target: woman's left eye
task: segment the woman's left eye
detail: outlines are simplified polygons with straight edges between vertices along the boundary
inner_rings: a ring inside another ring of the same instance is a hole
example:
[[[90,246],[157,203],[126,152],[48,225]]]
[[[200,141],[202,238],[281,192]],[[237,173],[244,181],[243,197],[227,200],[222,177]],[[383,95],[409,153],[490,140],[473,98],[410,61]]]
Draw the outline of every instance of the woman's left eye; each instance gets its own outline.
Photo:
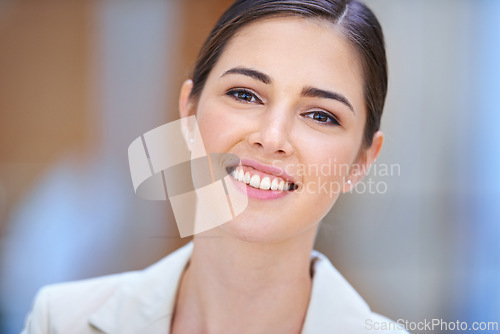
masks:
[[[335,126],[339,126],[340,124],[336,118],[328,113],[320,111],[312,111],[314,112],[310,112],[303,114],[303,116],[310,118],[319,123],[329,125]]]
[[[262,103],[262,102],[255,94],[248,90],[242,89],[235,89],[227,92],[226,95],[230,96],[239,101],[246,103]]]

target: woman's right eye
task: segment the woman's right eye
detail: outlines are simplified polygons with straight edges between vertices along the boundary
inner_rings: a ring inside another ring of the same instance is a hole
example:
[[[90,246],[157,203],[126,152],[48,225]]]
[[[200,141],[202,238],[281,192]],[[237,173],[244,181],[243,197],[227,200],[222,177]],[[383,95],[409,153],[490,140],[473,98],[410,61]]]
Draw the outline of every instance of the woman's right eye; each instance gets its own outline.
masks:
[[[246,103],[257,103],[262,104],[262,100],[258,98],[255,94],[248,90],[244,89],[234,89],[227,92],[226,95],[230,96],[239,101]]]

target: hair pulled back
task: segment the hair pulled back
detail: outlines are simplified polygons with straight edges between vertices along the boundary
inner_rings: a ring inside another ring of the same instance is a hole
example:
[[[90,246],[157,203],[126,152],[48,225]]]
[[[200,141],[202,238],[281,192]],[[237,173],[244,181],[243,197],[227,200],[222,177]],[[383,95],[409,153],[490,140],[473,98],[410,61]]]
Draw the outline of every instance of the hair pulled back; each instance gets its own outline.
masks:
[[[193,86],[190,98],[197,100],[200,96],[208,76],[223,52],[228,42],[243,26],[261,19],[279,16],[296,16],[306,18],[327,20],[337,26],[341,34],[349,41],[356,51],[361,65],[364,82],[364,99],[367,111],[367,119],[363,136],[363,147],[371,146],[373,135],[379,128],[387,90],[388,80],[388,73],[383,33],[381,26],[374,14],[367,6],[357,0],[236,0],[225,12],[218,21],[204,43],[199,54],[192,74]]]

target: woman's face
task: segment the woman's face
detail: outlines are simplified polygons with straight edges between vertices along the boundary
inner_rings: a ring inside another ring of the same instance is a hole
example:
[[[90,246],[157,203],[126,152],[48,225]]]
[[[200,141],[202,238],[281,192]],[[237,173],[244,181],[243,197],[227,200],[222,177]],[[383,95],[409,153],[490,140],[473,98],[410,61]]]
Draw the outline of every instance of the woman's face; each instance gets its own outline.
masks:
[[[242,159],[243,170],[234,172],[237,187],[247,189],[249,205],[244,212],[218,229],[240,239],[255,242],[273,242],[285,240],[317,226],[336,201],[339,193],[351,186],[346,182],[349,177],[353,183],[360,179],[348,174],[353,171],[353,164],[358,164],[366,115],[363,96],[363,83],[356,53],[330,22],[288,17],[261,20],[244,27],[231,39],[208,77],[197,104],[181,101],[181,115],[196,112],[198,124],[207,153],[234,153]],[[286,191],[286,180],[296,190]],[[183,87],[185,97],[190,88],[189,83]]]

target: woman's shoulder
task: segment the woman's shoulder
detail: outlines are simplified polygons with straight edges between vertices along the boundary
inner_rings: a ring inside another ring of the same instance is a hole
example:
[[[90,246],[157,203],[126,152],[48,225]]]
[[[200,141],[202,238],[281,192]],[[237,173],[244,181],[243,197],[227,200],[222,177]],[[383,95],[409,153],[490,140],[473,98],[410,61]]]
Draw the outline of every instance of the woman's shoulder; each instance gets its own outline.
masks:
[[[142,271],[131,271],[127,272],[114,274],[68,282],[58,283],[47,285],[41,288],[37,295],[46,296],[55,301],[61,299],[81,297],[83,299],[91,298],[97,296],[105,296],[110,294],[124,283],[131,281],[136,277],[141,274]]]
[[[138,274],[138,272],[128,272],[117,274],[82,280],[48,285],[41,288],[35,296],[31,312],[26,319],[26,325],[23,333],[51,333],[56,329],[75,327],[75,333],[93,333],[90,331],[82,331],[83,327],[88,327],[88,324],[83,325],[84,319],[89,316],[102,305],[125,283],[134,279]]]
[[[148,319],[142,315],[137,315],[139,309],[153,317],[168,309],[167,305],[173,301],[179,278],[183,269],[189,258],[191,245],[187,245],[170,254],[158,262],[142,270],[109,275],[100,277],[76,281],[49,285],[41,288],[35,297],[31,312],[26,319],[26,325],[23,333],[49,333],[53,332],[94,333],[97,328],[121,333],[134,332],[130,330],[114,330],[119,324],[111,319],[127,319],[127,323],[133,324],[129,327],[140,326]]]
[[[306,317],[304,334],[309,333],[323,333],[340,332],[345,334],[350,333],[376,333],[380,334],[393,333],[397,333],[401,334],[408,333],[394,322],[372,311],[366,302],[333,265],[326,256],[317,251],[311,252],[311,270],[313,277],[313,283],[308,311]]]

